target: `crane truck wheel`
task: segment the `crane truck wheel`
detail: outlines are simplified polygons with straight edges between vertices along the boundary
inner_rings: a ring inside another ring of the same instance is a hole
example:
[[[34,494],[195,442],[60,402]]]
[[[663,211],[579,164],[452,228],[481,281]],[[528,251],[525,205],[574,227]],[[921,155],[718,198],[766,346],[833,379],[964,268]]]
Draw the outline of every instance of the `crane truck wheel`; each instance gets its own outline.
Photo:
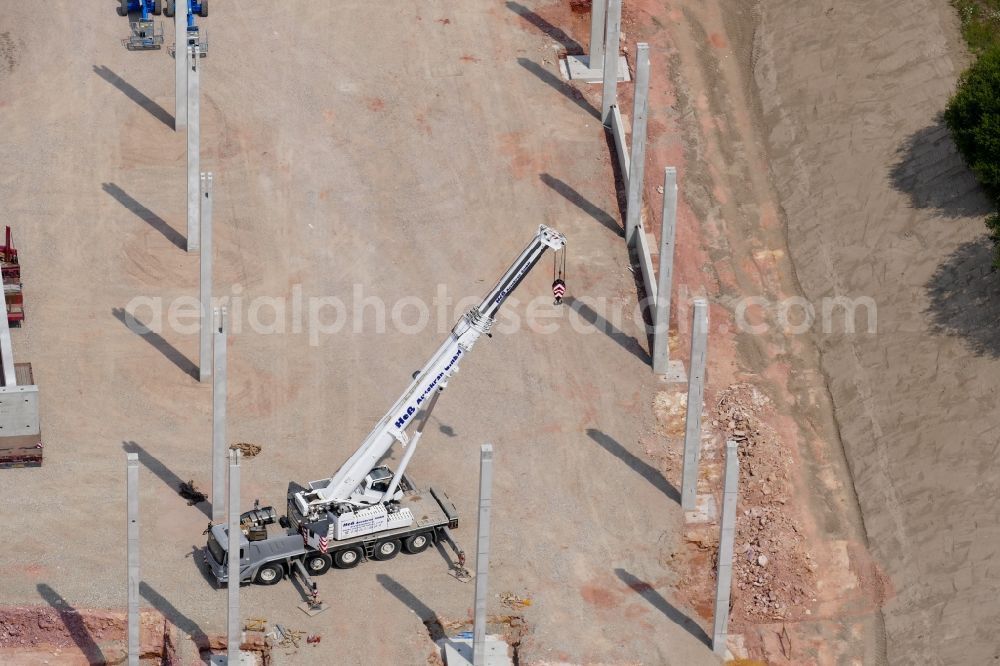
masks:
[[[310,554],[305,560],[306,568],[310,575],[321,575],[326,573],[332,566],[332,560],[328,555],[322,554]]]
[[[153,5],[152,13],[157,16],[161,15],[162,11],[162,0],[154,0]]]
[[[120,4],[116,11],[118,15],[123,17],[128,15],[128,0],[120,0]]]
[[[175,0],[166,0],[166,2],[163,11],[164,15],[168,17],[174,17],[175,13]]]
[[[374,557],[376,560],[385,561],[393,559],[399,554],[400,546],[399,540],[388,539],[376,543]]]
[[[358,565],[361,561],[362,553],[361,549],[357,547],[353,547],[337,551],[333,557],[334,564],[340,569],[351,569]]]
[[[404,548],[407,553],[412,554],[416,554],[422,552],[428,548],[430,544],[430,540],[426,534],[417,534],[407,538],[404,543]]]
[[[208,3],[207,5],[208,0],[202,0],[200,7],[199,16],[203,18],[208,18]]]
[[[258,584],[265,585],[273,585],[282,580],[284,573],[282,566],[278,563],[270,563],[263,566],[259,569],[255,579]]]

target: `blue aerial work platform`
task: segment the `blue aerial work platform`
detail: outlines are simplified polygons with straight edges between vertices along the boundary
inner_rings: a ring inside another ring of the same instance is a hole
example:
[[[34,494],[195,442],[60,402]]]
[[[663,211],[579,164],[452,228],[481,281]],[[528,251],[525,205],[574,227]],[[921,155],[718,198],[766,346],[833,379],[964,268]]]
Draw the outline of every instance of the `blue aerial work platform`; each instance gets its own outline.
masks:
[[[179,0],[182,5],[187,3],[187,46],[198,45],[200,57],[206,57],[208,49],[207,35],[203,33],[195,22],[195,15],[204,18],[208,17],[208,0]],[[174,17],[178,0],[166,0],[163,12],[167,17]]]
[[[164,39],[162,25],[157,32],[157,27],[151,16],[160,16],[162,9],[162,0],[119,0],[119,5],[116,9],[118,15],[123,17],[134,16],[136,20],[130,20],[131,35],[123,41],[127,48],[131,50],[140,50],[161,49]]]

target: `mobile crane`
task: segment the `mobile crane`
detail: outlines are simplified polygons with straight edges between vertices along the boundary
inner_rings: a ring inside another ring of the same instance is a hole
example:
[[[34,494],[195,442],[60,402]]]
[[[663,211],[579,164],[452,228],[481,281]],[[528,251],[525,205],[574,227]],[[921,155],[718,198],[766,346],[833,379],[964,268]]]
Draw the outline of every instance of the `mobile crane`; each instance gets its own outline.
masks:
[[[119,6],[115,9],[118,15],[124,17],[129,16],[130,12],[139,12],[138,20],[130,21],[131,35],[123,41],[129,50],[148,50],[161,48],[164,39],[162,27],[157,32],[155,23],[151,16],[159,16],[162,11],[162,0],[119,0]]]
[[[287,490],[287,514],[279,520],[273,507],[256,508],[241,515],[240,554],[240,581],[270,585],[297,571],[318,595],[308,574],[324,574],[332,567],[350,569],[365,559],[390,560],[402,550],[415,555],[441,540],[450,545],[458,557],[458,570],[464,566],[464,554],[449,533],[458,526],[457,510],[446,494],[431,488],[423,492],[404,474],[437,401],[464,358],[483,334],[488,336],[500,306],[529,273],[547,249],[557,250],[556,277],[553,287],[558,302],[565,288],[561,257],[566,237],[544,225],[479,305],[460,318],[449,335],[351,457],[332,477],[308,483],[307,488],[291,481]],[[204,558],[219,584],[228,582],[227,554],[230,535],[225,525],[210,525]],[[395,472],[379,462],[397,442],[405,449]],[[405,431],[414,423],[418,423],[412,436]],[[271,527],[277,521],[282,530]]]

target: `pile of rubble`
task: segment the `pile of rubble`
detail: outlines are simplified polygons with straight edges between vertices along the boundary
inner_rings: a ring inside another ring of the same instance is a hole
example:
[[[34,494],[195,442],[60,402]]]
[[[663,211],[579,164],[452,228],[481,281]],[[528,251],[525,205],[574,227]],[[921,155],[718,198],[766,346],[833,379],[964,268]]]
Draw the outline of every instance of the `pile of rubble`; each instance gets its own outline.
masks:
[[[770,404],[769,399],[751,384],[735,384],[720,394],[712,423],[725,437],[739,443],[740,469],[740,498],[735,547],[733,611],[748,618],[778,620],[796,619],[809,614],[808,606],[814,595],[814,574],[816,567],[804,546],[805,539],[798,524],[798,516],[788,502],[791,491],[788,471],[793,461],[786,453],[776,434],[762,419]]]

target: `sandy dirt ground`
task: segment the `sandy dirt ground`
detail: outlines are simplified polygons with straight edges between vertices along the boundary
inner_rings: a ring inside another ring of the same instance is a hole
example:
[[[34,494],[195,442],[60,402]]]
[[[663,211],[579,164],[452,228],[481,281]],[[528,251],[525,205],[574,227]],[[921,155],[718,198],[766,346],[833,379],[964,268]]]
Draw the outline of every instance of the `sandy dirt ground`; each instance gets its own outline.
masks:
[[[753,44],[758,15],[731,3],[689,3],[627,2],[622,23],[626,50],[633,54],[636,41],[651,44],[652,69],[646,197],[646,225],[656,232],[662,198],[656,188],[664,165],[678,166],[681,190],[675,278],[674,353],[686,358],[690,320],[688,298],[705,294],[712,300],[706,422],[703,429],[704,465],[699,491],[718,498],[722,442],[729,436],[742,440],[743,484],[737,543],[738,561],[731,627],[749,655],[777,664],[879,663],[885,653],[879,604],[884,595],[884,577],[868,553],[861,517],[813,336],[787,331],[774,307],[752,310],[749,323],[763,326],[754,332],[738,327],[735,316],[748,296],[776,305],[801,294],[788,248],[777,192],[771,187],[763,129],[753,89]],[[687,525],[683,543],[670,555],[669,566],[678,598],[686,599],[706,624],[712,617],[712,568],[717,542],[717,525]],[[643,452],[675,483],[679,483],[684,391],[663,385],[652,397],[658,422],[642,437]],[[533,24],[569,51],[581,48],[580,36],[587,35],[588,17],[561,2],[542,6]],[[623,85],[619,100],[627,121],[631,111],[629,87]],[[587,89],[586,99],[598,104],[595,89]]]
[[[877,333],[869,334],[862,315],[853,334],[846,334],[842,316],[818,340],[873,553],[892,581],[884,608],[888,664],[985,664],[1000,659],[994,628],[1000,620],[996,564],[1000,541],[996,445],[1000,342],[995,325],[1000,294],[981,220],[988,207],[955,151],[939,116],[966,61],[953,8],[945,1],[812,3],[766,0],[762,1],[754,73],[766,128],[771,170],[785,212],[792,255],[805,296],[815,304],[827,297],[872,298],[877,306]]]
[[[264,452],[244,466],[244,497],[282,506],[286,482],[327,475],[349,454],[454,321],[455,302],[432,308],[432,326],[418,334],[377,327],[377,306],[367,302],[360,325],[311,342],[296,322],[295,296],[380,297],[388,307],[411,295],[435,305],[484,292],[541,221],[569,236],[569,283],[577,309],[552,314],[558,333],[524,330],[483,342],[437,410],[435,429],[410,467],[415,478],[447,489],[467,518],[474,513],[479,442],[498,446],[493,591],[532,600],[518,609],[521,664],[718,664],[704,643],[711,618],[712,528],[684,525],[676,500],[680,390],[650,378],[646,338],[632,318],[615,316],[637,299],[622,241],[608,148],[596,117],[597,87],[578,89],[558,82],[557,55],[584,50],[589,21],[566,1],[475,4],[287,6],[212,6],[212,50],[203,74],[203,166],[216,172],[217,294],[243,298],[242,327],[230,339],[230,439],[262,444]],[[674,353],[686,359],[689,296],[706,293],[713,301],[702,493],[718,492],[720,442],[748,429],[733,631],[751,654],[777,664],[937,663],[982,663],[992,654],[977,627],[996,623],[984,575],[996,543],[983,419],[992,390],[978,364],[1000,357],[988,334],[990,278],[976,215],[985,210],[934,118],[955,77],[955,28],[944,2],[913,11],[896,2],[879,9],[639,0],[626,4],[625,47],[647,40],[654,49],[646,222],[658,220],[661,167],[677,165],[681,182]],[[166,54],[129,54],[117,43],[127,28],[109,6],[106,14],[56,12],[44,26],[19,7],[0,18],[0,160],[19,167],[0,176],[0,189],[22,253],[29,323],[14,335],[18,360],[30,360],[42,390],[47,463],[41,470],[8,470],[1,492],[13,547],[1,554],[5,603],[108,609],[124,605],[123,450],[139,450],[144,464],[143,599],[198,642],[224,629],[225,593],[208,584],[196,563],[207,515],[175,494],[182,479],[207,487],[210,390],[196,383],[197,337],[167,328],[161,336],[135,336],[119,310],[138,295],[172,299],[197,293],[197,259],[184,253],[184,141],[172,132],[172,62]],[[276,653],[276,664],[345,663],[435,663],[432,635],[469,617],[472,590],[447,577],[443,558],[432,553],[330,574],[319,582],[332,611],[306,620],[292,586],[244,588],[244,613],[324,635],[323,647]],[[813,303],[825,295],[872,296],[879,306],[879,335],[792,334],[767,306],[750,312],[763,331],[740,330],[734,316],[747,295],[775,304],[803,294]],[[523,320],[528,299],[549,289],[547,263],[523,287],[511,312]],[[259,297],[289,299],[271,333],[249,331],[248,320],[271,321],[275,305],[249,305]],[[179,658],[194,661],[193,642],[180,640]],[[474,537],[468,519],[457,535],[469,547]],[[622,87],[622,110],[631,115],[629,88]]]
[[[407,295],[431,302],[441,286],[451,299],[481,296],[542,222],[568,235],[570,292],[598,322],[600,299],[625,309],[636,301],[628,259],[614,227],[613,177],[603,133],[590,108],[557,84],[553,42],[521,17],[513,4],[432,2],[422,3],[217,3],[208,21],[212,46],[202,74],[203,168],[215,172],[216,294],[253,298],[309,296],[379,297],[391,306]],[[127,53],[118,42],[128,29],[112,8],[81,12],[78,3],[56,2],[40,22],[36,7],[10,5],[1,17],[0,120],[0,197],[22,254],[28,320],[13,341],[18,359],[32,362],[41,389],[46,462],[41,469],[4,471],[0,492],[7,544],[0,556],[4,603],[119,610],[125,603],[124,451],[137,450],[142,460],[142,599],[178,625],[182,663],[194,663],[190,641],[224,631],[226,594],[208,584],[198,565],[207,515],[176,495],[179,481],[209,482],[210,389],[195,382],[196,336],[172,330],[140,338],[126,326],[120,310],[138,295],[172,299],[197,294],[197,259],[184,253],[184,138],[172,132],[173,62],[166,53]],[[661,481],[636,463],[655,388],[638,326],[627,316],[605,334],[572,323],[566,308],[553,315],[559,334],[525,330],[483,341],[437,409],[435,427],[410,467],[414,479],[445,488],[467,518],[456,536],[471,546],[480,442],[493,441],[497,452],[492,590],[529,599],[519,663],[714,664],[693,610],[676,598],[665,563],[679,545],[682,516]],[[229,438],[261,444],[264,452],[243,467],[243,498],[282,506],[287,484],[333,473],[454,323],[454,303],[445,318],[423,333],[379,332],[373,305],[360,328],[322,337],[314,347],[286,309],[283,333],[254,333],[245,322],[274,316],[271,306],[242,314],[243,330],[230,336]],[[244,613],[324,636],[322,647],[277,654],[275,664],[424,664],[436,660],[425,621],[465,620],[470,612],[473,590],[448,576],[443,558],[432,552],[327,575],[319,583],[331,610],[311,620],[294,608],[300,597],[290,585],[244,588]],[[520,316],[532,296],[548,294],[550,276],[545,265],[522,286]],[[584,213],[554,178],[583,193],[594,214]]]

